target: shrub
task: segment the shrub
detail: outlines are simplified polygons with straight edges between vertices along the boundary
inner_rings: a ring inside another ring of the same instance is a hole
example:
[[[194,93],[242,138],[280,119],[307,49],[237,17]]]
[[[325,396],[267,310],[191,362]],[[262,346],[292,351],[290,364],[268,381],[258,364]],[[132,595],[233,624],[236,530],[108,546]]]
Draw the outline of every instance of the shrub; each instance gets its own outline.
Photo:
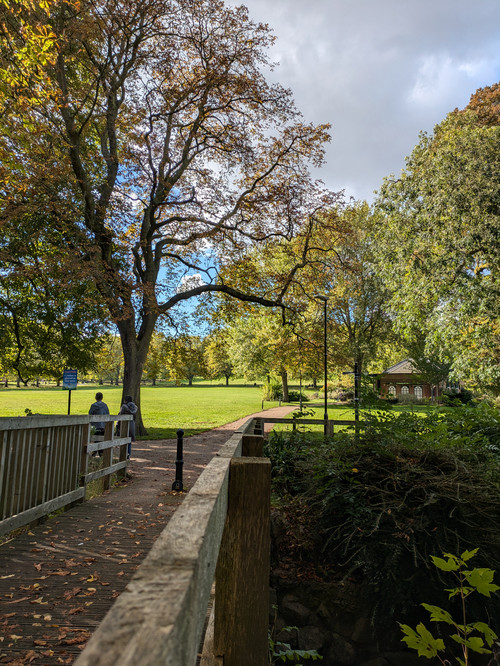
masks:
[[[360,392],[360,405],[364,408],[390,409],[392,406],[385,400],[381,399],[377,393],[370,387],[363,387]]]
[[[278,379],[271,378],[270,382],[263,384],[261,388],[263,400],[272,401],[276,401],[282,399],[282,386]]]
[[[274,489],[281,494],[294,494],[305,489],[307,475],[305,471],[307,467],[306,463],[311,457],[311,451],[314,445],[310,441],[309,434],[297,430],[292,432],[272,431],[265,443],[264,450],[264,455],[270,458]]]
[[[299,402],[301,398],[301,394],[300,391],[299,391],[291,390],[293,391],[289,391],[289,402]],[[305,402],[310,401],[309,400],[308,396],[303,393],[302,394],[302,402]]]
[[[341,389],[332,393],[331,397],[335,400],[342,402],[346,402],[354,399],[354,390],[350,389]]]
[[[426,415],[386,412],[367,414],[359,437],[344,432],[336,433],[333,443],[313,439],[310,434],[279,433],[280,441],[273,444],[275,450],[270,452],[275,488],[296,494],[310,510],[310,530],[314,531],[314,542],[319,544],[316,555],[323,570],[358,581],[364,580],[373,592],[372,620],[375,624],[395,612],[405,616],[424,592],[433,603],[444,603],[436,573],[429,569],[429,554],[478,548],[488,565],[498,569],[500,565],[500,534],[497,527],[500,513],[500,473],[498,463],[500,443],[500,416],[497,410],[485,404],[474,409],[466,408],[436,410]],[[474,610],[483,615],[484,608]]]
[[[460,390],[452,389],[445,389],[441,395],[441,400],[445,405],[452,406],[458,406],[470,403],[473,398],[472,392],[465,389]]]

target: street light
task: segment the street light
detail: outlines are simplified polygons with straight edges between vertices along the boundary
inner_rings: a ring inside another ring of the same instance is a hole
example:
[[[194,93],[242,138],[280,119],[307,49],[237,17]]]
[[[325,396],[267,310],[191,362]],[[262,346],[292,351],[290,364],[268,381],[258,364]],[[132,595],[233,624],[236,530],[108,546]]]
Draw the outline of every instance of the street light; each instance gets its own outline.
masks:
[[[314,297],[319,300],[323,301],[324,309],[324,422],[324,432],[325,438],[328,434],[328,418],[327,395],[328,388],[327,387],[327,305],[328,299],[325,295],[315,294]]]

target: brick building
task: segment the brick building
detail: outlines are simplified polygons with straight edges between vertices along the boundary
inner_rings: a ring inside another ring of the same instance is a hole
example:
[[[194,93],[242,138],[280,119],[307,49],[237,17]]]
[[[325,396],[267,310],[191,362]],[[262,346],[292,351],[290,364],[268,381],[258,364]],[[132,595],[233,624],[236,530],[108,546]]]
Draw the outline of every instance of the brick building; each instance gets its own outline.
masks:
[[[446,382],[442,381],[438,384],[432,385],[423,381],[417,370],[413,366],[411,359],[406,359],[383,371],[375,381],[375,390],[382,398],[395,397],[402,401],[407,400],[411,400],[434,399],[438,398],[446,387]]]

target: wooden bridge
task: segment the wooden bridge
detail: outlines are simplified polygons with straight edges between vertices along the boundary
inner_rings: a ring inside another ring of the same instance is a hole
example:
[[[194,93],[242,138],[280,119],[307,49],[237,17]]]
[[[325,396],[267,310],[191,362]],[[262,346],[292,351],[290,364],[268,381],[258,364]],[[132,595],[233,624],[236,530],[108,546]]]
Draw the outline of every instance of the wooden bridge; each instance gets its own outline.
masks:
[[[172,478],[175,458],[175,442],[138,442],[133,453],[132,478],[88,503],[81,504],[0,547],[0,591],[3,640],[0,644],[0,663],[21,664],[75,663],[80,666],[120,664],[190,666],[200,661],[205,666],[225,665],[256,666],[267,664],[270,480],[270,462],[262,457],[263,437],[262,419],[250,419],[229,438],[227,429],[214,440],[213,431],[189,439],[189,448],[197,451],[185,465],[186,485],[199,476],[188,495],[168,490],[165,479]],[[278,419],[284,413],[274,410],[265,414],[266,420]]]

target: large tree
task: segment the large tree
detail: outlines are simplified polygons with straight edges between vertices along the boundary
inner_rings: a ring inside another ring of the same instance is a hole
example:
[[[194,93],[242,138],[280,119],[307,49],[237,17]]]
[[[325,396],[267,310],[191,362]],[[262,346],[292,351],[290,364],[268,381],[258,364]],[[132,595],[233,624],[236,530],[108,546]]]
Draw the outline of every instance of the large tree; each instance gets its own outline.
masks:
[[[18,158],[10,167],[16,177],[5,177],[3,217],[21,209],[47,205],[81,233],[80,245],[69,248],[86,272],[92,274],[99,293],[120,333],[125,361],[123,389],[139,403],[140,381],[150,342],[159,316],[173,316],[177,304],[207,292],[223,292],[240,299],[270,305],[281,302],[288,281],[268,289],[235,288],[221,277],[221,269],[236,258],[241,259],[252,244],[277,236],[289,238],[322,206],[331,203],[328,195],[311,182],[306,163],[321,164],[328,127],[303,124],[288,90],[268,83],[262,73],[268,64],[267,49],[274,39],[266,26],[252,23],[245,8],[228,9],[218,0],[146,0],[141,2],[101,0],[96,3],[84,1],[77,6],[66,3],[53,5],[48,24],[59,39],[57,61],[46,65],[50,101],[40,95],[40,106],[26,110],[22,118],[11,113],[6,118],[7,149]],[[203,276],[196,282],[184,279],[194,273]]]
[[[101,346],[101,336],[107,323],[105,309],[97,302],[95,284],[69,261],[66,247],[70,239],[57,229],[57,221],[46,215],[26,215],[22,218],[9,221],[3,225],[0,241],[0,322],[2,345],[0,352],[3,369],[8,373],[15,373],[23,383],[38,377],[62,379],[64,368],[74,368],[84,373],[95,366],[96,355]]]
[[[379,195],[377,205],[382,214],[379,241],[386,278],[393,286],[393,306],[400,330],[410,339],[425,332],[428,353],[438,355],[442,361],[452,361],[452,371],[457,379],[468,380],[482,387],[500,387],[500,185],[500,124],[499,85],[476,92],[466,110],[452,112],[429,134],[422,134],[400,177],[386,179]]]

